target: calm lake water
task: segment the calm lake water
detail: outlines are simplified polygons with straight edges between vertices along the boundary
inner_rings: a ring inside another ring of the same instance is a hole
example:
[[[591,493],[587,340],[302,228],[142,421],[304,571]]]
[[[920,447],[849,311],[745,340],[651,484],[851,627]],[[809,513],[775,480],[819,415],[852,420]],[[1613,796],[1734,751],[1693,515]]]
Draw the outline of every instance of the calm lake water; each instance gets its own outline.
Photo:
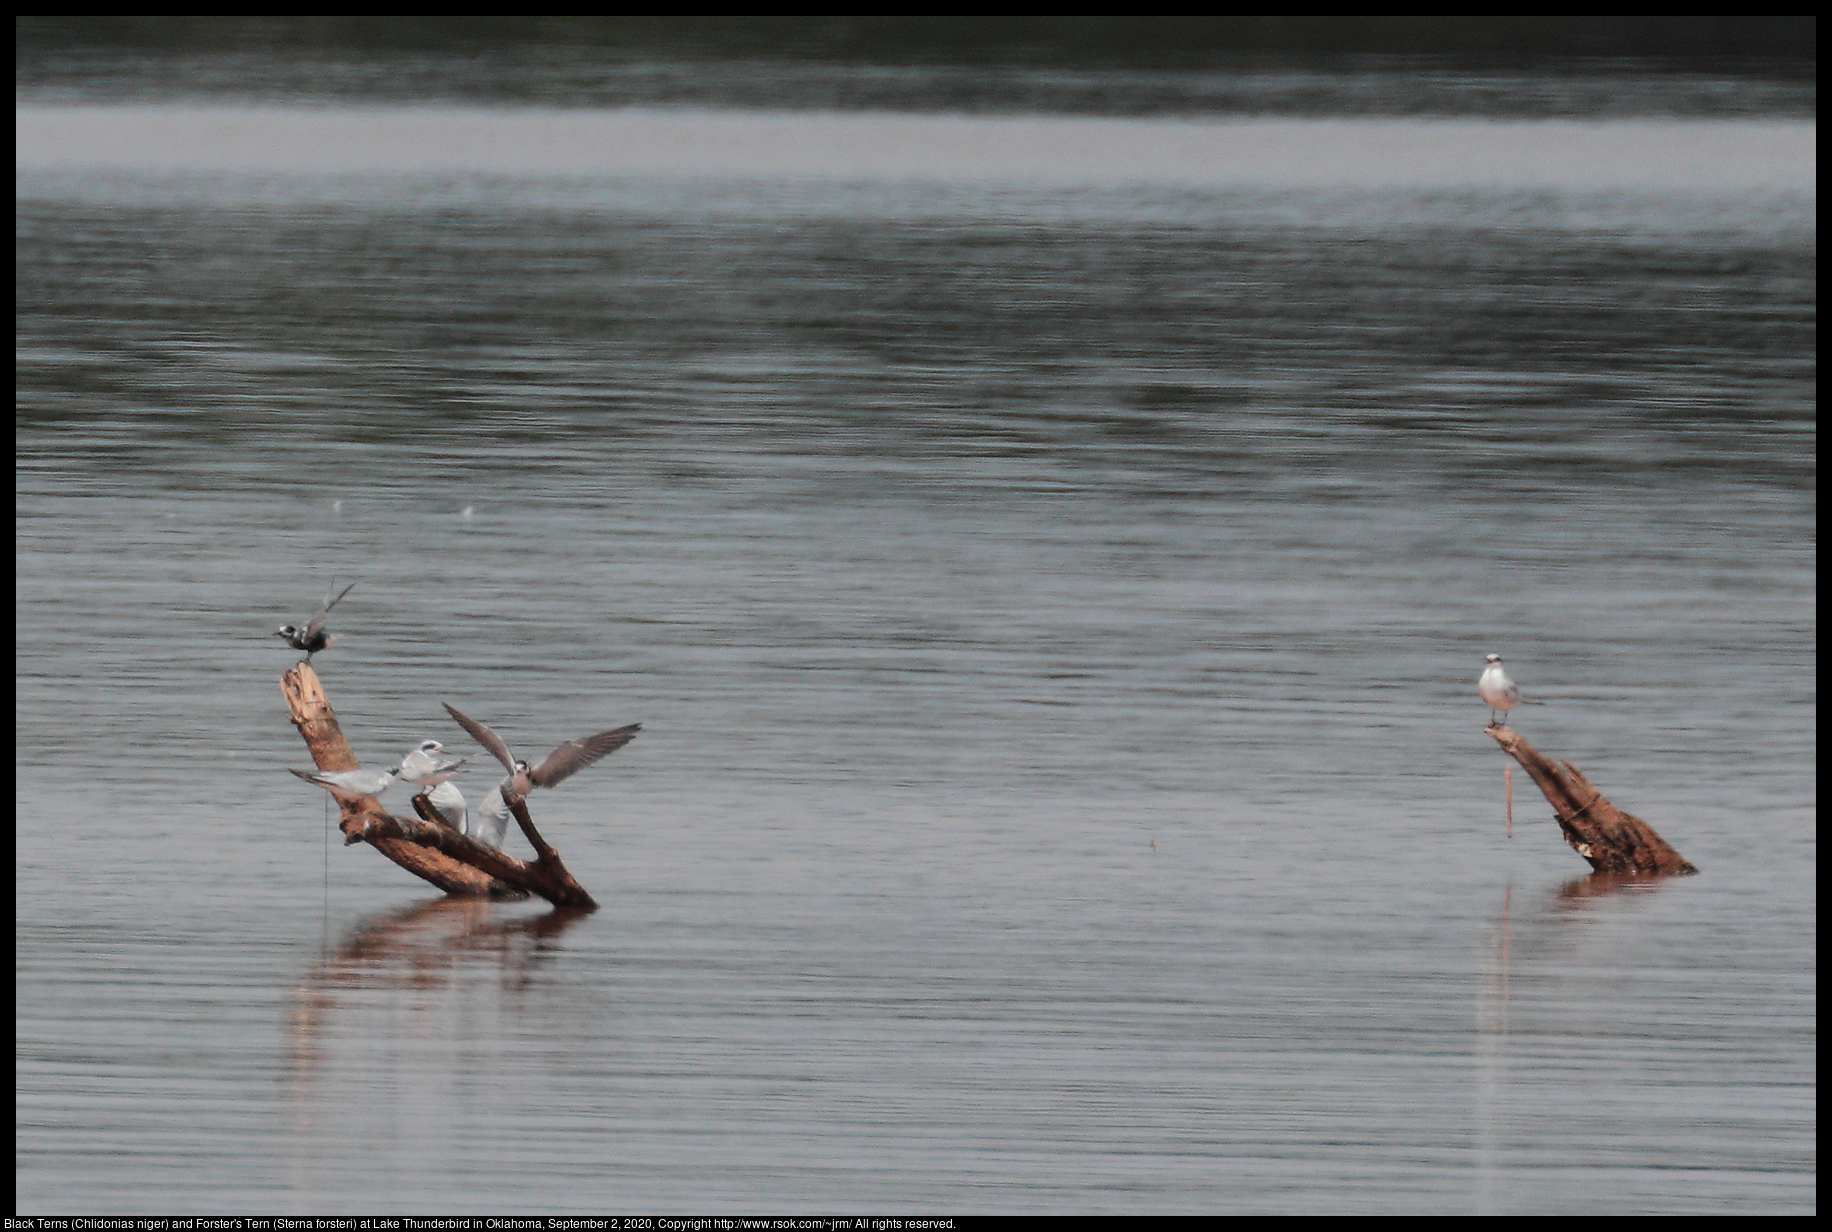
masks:
[[[1813,1211],[1815,1188],[1815,126],[1713,119],[1520,124],[445,109],[20,107],[17,188],[16,1178],[18,1211],[1647,1213]],[[543,830],[604,909],[566,920],[537,904],[450,903],[364,846],[339,847],[276,684],[296,658],[270,632],[309,614],[333,579],[357,580],[317,666],[359,757],[384,765],[427,736],[486,761],[440,707],[453,701],[528,752],[637,720],[630,746],[533,803]],[[1502,766],[1473,683],[1490,650],[1544,706],[1515,712],[1519,729],[1668,838],[1703,874],[1630,887],[1591,880],[1522,774],[1507,837]]]

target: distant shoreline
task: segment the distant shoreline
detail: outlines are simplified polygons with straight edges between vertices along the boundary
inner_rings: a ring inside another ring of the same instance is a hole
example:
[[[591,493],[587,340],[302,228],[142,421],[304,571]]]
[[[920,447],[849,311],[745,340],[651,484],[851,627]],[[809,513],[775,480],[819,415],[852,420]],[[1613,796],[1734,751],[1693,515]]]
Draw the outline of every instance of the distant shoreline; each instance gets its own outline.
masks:
[[[685,107],[1265,118],[1339,115],[1597,119],[1636,116],[1816,118],[1816,18],[818,18],[234,18],[16,18],[16,101],[34,103],[196,101],[593,107]]]
[[[560,49],[602,60],[790,60],[887,65],[1127,69],[1161,71],[1343,65],[1372,57],[1431,58],[1461,69],[1528,68],[1542,71],[1563,62],[1641,61],[1640,71],[1733,71],[1750,75],[1814,76],[1816,61],[1815,16],[1053,17],[234,17],[16,17],[18,74],[54,72],[61,56],[118,53],[155,57],[247,56],[405,58],[460,53],[473,58]]]

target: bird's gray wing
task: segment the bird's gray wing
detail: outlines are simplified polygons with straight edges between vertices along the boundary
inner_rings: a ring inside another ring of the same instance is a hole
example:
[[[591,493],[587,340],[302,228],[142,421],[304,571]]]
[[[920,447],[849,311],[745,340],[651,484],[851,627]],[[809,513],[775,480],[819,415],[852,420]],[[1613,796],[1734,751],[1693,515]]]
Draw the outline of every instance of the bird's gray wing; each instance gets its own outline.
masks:
[[[450,704],[445,704],[445,709],[478,743],[491,753],[513,774],[515,770],[514,757],[505,742],[490,729],[465,715]]]
[[[329,612],[357,583],[353,582],[333,598],[331,593],[335,588],[334,579],[331,588],[327,590],[326,601],[310,620],[304,635],[304,640],[310,641],[322,630]]]
[[[467,756],[456,760],[438,763],[417,778],[410,780],[425,786],[435,787],[446,783],[457,774],[460,768],[471,759]]]
[[[569,741],[557,747],[538,768],[530,771],[529,778],[534,784],[544,787],[553,787],[579,770],[588,766],[626,744],[640,731],[641,724],[633,724],[575,741]]]
[[[340,772],[305,772],[288,767],[289,771],[301,779],[328,789],[340,797],[376,796],[385,792],[395,779],[396,771],[382,772],[359,769]]]

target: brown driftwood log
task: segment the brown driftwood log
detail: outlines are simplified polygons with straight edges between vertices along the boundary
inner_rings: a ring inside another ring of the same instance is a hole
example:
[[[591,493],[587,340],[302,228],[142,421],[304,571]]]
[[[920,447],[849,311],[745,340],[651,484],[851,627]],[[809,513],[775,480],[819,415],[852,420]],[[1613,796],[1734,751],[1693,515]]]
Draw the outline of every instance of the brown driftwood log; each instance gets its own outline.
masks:
[[[1613,807],[1574,765],[1545,757],[1512,727],[1493,723],[1485,731],[1526,770],[1553,806],[1557,820],[1568,843],[1599,872],[1630,875],[1693,874],[1698,871],[1641,819]]]
[[[384,812],[376,799],[339,800],[346,846],[365,841],[402,867],[454,896],[524,897],[531,892],[559,906],[589,911],[597,909],[597,902],[580,886],[536,829],[524,801],[514,801],[510,807],[538,855],[531,865],[454,830],[421,795],[412,801],[422,820],[396,817]],[[280,683],[294,722],[320,770],[341,771],[358,768],[358,762],[343,735],[313,667],[303,661],[284,674]]]
[[[501,897],[503,890],[521,897],[530,892],[558,906],[594,912],[599,905],[570,874],[554,849],[539,841],[537,860],[530,864],[458,832],[442,820],[424,821],[379,814],[362,833],[346,838],[346,844],[367,840],[382,848],[378,840],[409,843],[426,854],[439,853],[485,874],[494,882],[488,892]],[[538,838],[524,801],[512,801],[511,808],[533,842]],[[431,808],[416,797],[416,808]]]

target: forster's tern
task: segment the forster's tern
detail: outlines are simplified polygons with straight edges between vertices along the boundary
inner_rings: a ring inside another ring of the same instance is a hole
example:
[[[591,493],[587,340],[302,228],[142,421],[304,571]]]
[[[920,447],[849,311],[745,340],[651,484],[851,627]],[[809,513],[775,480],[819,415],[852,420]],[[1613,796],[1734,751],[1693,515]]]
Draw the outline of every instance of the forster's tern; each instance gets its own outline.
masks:
[[[452,761],[442,760],[439,756],[444,746],[436,740],[425,740],[403,757],[398,770],[399,777],[404,781],[429,789],[446,783],[457,775],[458,768],[470,760],[469,756]]]
[[[289,768],[289,772],[304,780],[325,788],[341,799],[356,799],[379,796],[398,780],[399,767],[386,771],[357,769],[343,772],[306,772]]]
[[[530,768],[527,762],[515,759],[505,742],[487,727],[447,704],[445,708],[459,724],[500,761],[511,773],[498,793],[511,800],[523,798],[535,787],[551,788],[629,742],[640,731],[640,724],[633,724],[562,744],[553,750],[539,767]]]
[[[353,582],[333,597],[328,589],[325,603],[315,612],[302,631],[291,624],[283,626],[274,633],[294,649],[306,652],[306,662],[310,662],[311,656],[324,649],[335,640],[325,632],[325,622],[330,611],[357,584]],[[333,581],[331,590],[335,589]]]
[[[1505,714],[1521,704],[1539,704],[1522,698],[1516,684],[1509,676],[1503,666],[1499,655],[1491,653],[1485,657],[1486,666],[1479,679],[1477,689],[1482,699],[1491,706],[1491,726],[1497,723],[1495,712],[1499,711]]]
[[[404,781],[432,791],[426,792],[439,804],[438,789],[448,783],[468,757],[453,761],[443,761],[436,755],[444,748],[438,741],[425,740],[409,752],[395,768],[386,771],[363,769],[340,772],[309,772],[291,770],[296,776],[325,788],[341,798],[352,799],[381,795],[397,782]],[[457,802],[462,810],[462,796],[457,796]],[[457,795],[455,787],[450,794]]]
[[[441,781],[425,794],[430,804],[449,824],[461,834],[467,833],[467,810],[464,798],[456,786],[448,781]]]

